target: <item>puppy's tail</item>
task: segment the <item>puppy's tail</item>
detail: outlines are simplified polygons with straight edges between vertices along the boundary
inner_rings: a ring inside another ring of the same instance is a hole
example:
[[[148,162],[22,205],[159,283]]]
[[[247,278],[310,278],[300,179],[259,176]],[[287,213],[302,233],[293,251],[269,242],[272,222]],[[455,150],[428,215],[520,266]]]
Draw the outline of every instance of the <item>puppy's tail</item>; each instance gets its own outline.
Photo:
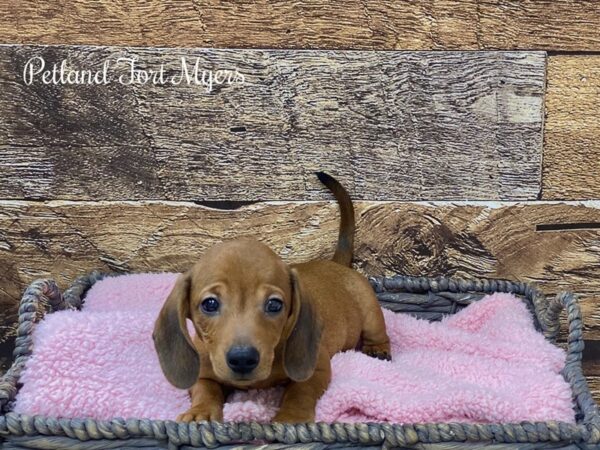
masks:
[[[355,226],[354,208],[350,196],[343,186],[335,179],[329,175],[323,172],[317,172],[316,174],[319,179],[334,195],[340,207],[341,218],[337,246],[333,257],[333,261],[346,266],[351,266],[353,254],[353,250]]]

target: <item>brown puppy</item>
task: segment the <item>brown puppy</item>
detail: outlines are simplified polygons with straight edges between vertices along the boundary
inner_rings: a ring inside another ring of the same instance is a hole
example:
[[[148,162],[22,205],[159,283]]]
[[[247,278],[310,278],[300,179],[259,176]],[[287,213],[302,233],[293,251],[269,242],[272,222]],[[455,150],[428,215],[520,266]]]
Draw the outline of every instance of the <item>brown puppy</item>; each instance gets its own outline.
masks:
[[[332,261],[314,261],[288,266],[268,247],[254,240],[240,239],[219,244],[211,248],[190,270],[179,277],[156,322],[153,336],[163,372],[172,384],[180,388],[190,388],[192,407],[177,419],[183,421],[222,420],[224,399],[231,389],[265,388],[284,383],[286,387],[281,406],[274,422],[309,422],[314,420],[316,403],[329,384],[331,375],[330,359],[336,352],[355,348],[362,337],[362,351],[376,357],[390,359],[390,348],[382,313],[368,279],[351,269],[354,228],[354,210],[348,194],[336,180],[324,173],[317,173],[318,177],[335,195],[341,210],[341,222],[337,248]],[[197,335],[192,342],[186,328],[186,319],[192,319]]]

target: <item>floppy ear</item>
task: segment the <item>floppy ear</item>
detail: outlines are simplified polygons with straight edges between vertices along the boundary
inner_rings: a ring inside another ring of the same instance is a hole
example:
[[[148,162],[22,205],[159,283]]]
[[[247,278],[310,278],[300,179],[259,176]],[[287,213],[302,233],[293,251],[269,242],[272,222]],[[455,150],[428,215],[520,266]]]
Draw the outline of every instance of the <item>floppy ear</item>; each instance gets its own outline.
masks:
[[[293,268],[291,272],[292,294],[292,310],[288,324],[289,335],[286,342],[284,352],[284,368],[289,378],[297,382],[304,381],[313,374],[317,361],[321,331],[321,327],[310,300],[303,291],[297,272]]]
[[[178,388],[183,389],[189,388],[198,380],[200,362],[198,354],[193,345],[186,326],[186,319],[189,315],[189,299],[190,279],[187,273],[179,276],[162,309],[155,324],[153,335],[154,343],[162,370],[169,382]]]

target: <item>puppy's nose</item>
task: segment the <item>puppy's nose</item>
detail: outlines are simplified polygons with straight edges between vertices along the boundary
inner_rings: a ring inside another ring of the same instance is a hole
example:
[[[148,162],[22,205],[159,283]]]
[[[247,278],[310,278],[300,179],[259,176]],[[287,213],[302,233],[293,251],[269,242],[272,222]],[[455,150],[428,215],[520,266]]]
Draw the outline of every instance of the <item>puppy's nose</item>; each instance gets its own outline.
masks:
[[[258,350],[254,347],[250,346],[235,346],[230,348],[226,355],[227,364],[233,372],[240,374],[248,374],[258,365],[260,357]]]

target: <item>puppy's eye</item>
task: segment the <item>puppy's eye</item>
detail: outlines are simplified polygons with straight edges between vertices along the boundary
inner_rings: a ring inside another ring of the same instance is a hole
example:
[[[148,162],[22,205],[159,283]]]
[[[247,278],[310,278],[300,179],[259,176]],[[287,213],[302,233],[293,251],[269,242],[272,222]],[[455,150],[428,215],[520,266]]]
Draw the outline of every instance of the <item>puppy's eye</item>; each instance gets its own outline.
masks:
[[[204,313],[209,314],[214,314],[219,310],[220,306],[220,304],[217,298],[213,297],[208,297],[201,302],[201,308]]]
[[[283,303],[279,298],[273,297],[267,300],[265,304],[265,312],[272,314],[273,314],[277,313],[281,311],[283,307]]]

